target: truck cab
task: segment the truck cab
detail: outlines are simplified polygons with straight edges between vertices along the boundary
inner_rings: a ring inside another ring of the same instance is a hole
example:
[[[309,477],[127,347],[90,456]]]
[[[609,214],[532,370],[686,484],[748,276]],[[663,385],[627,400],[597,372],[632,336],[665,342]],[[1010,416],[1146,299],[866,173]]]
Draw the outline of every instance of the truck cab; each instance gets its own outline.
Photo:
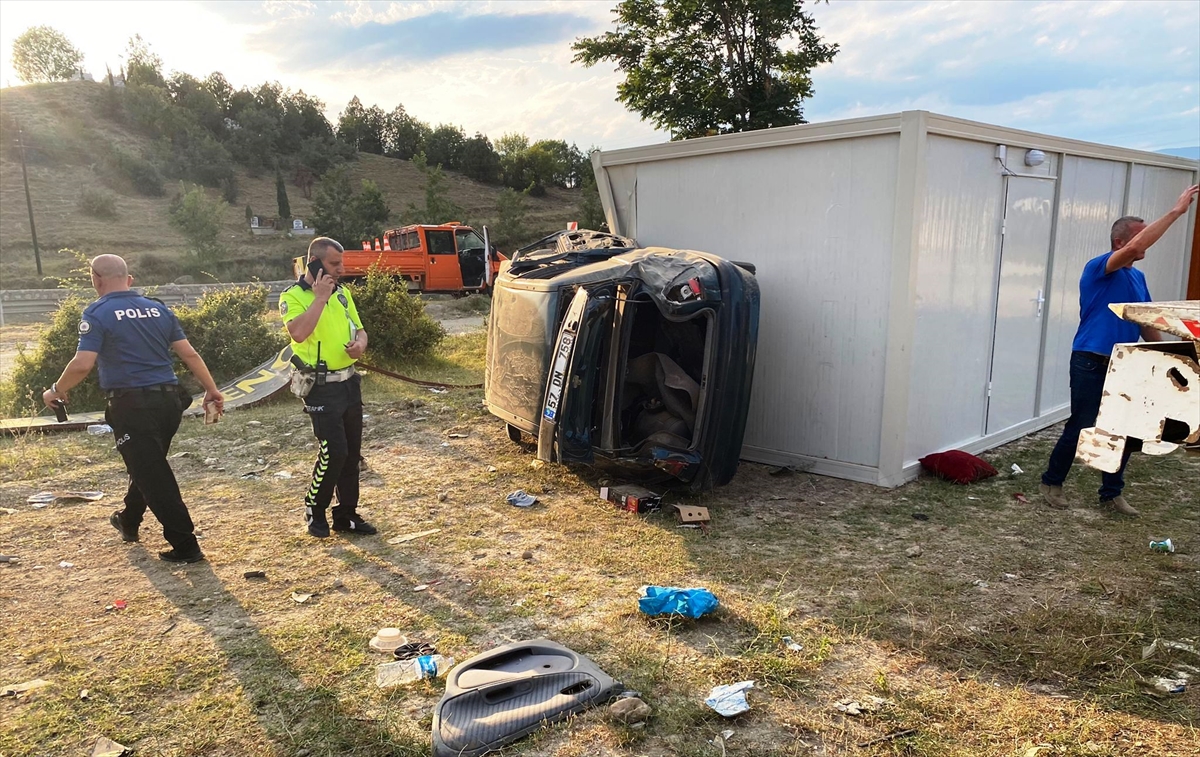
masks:
[[[464,293],[489,290],[504,257],[494,246],[487,251],[482,234],[454,220],[440,225],[416,224],[388,230],[383,235],[383,243],[362,242],[363,249],[346,248],[343,258],[346,279],[364,278],[371,267],[377,265],[384,273],[408,280],[410,291],[430,293]],[[294,274],[298,277],[304,274],[305,262],[303,255],[293,260]]]

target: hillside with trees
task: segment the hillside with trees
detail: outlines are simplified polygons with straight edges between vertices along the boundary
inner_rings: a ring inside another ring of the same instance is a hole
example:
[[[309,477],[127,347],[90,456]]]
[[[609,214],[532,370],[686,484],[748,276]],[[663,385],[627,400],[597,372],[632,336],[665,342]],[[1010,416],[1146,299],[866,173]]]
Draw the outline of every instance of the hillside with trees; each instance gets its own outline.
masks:
[[[399,105],[387,110],[352,99],[333,124],[319,100],[273,83],[235,90],[218,71],[202,79],[181,72],[163,73],[161,62],[138,36],[130,40],[122,71],[108,73],[101,82],[68,81],[70,58],[32,49],[21,52],[32,61],[51,61],[31,68],[42,83],[4,89],[0,98],[0,287],[11,288],[51,286],[76,263],[55,251],[69,247],[90,256],[111,251],[128,257],[140,284],[163,283],[179,279],[232,281],[287,278],[291,258],[304,250],[309,237],[253,236],[249,217],[278,218],[289,229],[294,217],[351,245],[403,223],[457,221],[488,226],[501,250],[510,250],[575,220],[585,227],[603,223],[591,171],[585,152],[560,140],[532,141],[520,134],[467,136],[459,126],[421,122]],[[23,151],[44,275],[36,274],[21,162]],[[70,41],[40,29],[33,42]]]

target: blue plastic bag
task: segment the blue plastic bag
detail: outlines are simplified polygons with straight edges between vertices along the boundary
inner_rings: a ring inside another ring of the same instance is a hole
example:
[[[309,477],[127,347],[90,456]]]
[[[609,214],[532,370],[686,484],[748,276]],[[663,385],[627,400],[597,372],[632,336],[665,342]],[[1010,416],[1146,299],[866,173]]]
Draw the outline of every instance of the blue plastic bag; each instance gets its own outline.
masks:
[[[647,586],[642,588],[642,596],[639,600],[639,610],[648,616],[669,615],[681,615],[692,618],[699,618],[715,609],[718,605],[718,600],[712,592],[703,588],[687,588]]]

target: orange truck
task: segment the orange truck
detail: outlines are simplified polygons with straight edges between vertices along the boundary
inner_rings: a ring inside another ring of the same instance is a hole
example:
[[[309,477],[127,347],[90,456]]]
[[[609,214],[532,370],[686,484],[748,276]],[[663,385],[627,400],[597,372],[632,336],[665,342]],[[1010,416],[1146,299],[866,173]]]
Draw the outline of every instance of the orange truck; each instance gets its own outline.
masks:
[[[454,221],[436,225],[415,224],[385,231],[382,242],[362,242],[363,249],[346,248],[343,258],[345,269],[344,279],[364,278],[371,267],[377,265],[382,272],[408,280],[410,290],[428,293],[467,293],[489,290],[504,257],[490,244],[485,245],[486,227],[483,236],[470,227]],[[305,272],[305,257],[300,256],[293,259],[294,276],[299,277]]]

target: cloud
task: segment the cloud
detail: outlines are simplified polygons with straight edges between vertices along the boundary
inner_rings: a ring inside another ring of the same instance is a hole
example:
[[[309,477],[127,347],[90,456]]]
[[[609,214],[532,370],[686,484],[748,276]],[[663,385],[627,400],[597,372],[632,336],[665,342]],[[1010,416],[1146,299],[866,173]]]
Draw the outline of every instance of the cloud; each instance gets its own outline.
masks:
[[[510,13],[460,13],[440,9],[424,13],[414,13],[417,8],[404,6],[375,9],[370,6],[355,5],[329,13],[334,6],[321,6],[316,14],[293,14],[251,35],[248,41],[252,49],[275,56],[285,66],[293,70],[306,71],[332,67],[347,70],[387,63],[411,66],[424,66],[444,58],[527,48],[548,44],[566,44],[576,36],[579,29],[594,26],[594,21],[588,17],[561,11]]]

